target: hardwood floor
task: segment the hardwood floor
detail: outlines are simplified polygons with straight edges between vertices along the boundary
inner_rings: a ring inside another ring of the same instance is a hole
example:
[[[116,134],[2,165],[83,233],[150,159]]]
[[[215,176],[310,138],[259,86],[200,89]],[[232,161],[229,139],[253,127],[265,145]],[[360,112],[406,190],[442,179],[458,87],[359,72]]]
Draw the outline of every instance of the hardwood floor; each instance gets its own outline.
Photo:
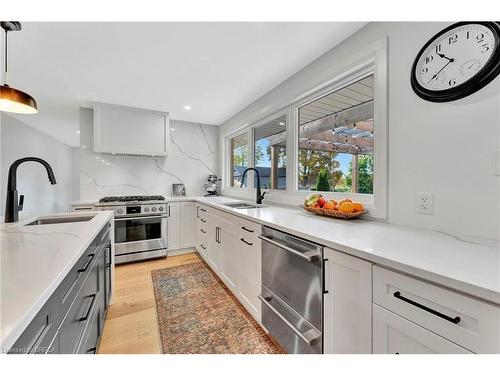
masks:
[[[172,267],[189,263],[200,261],[196,252],[186,254],[171,256],[165,259],[159,259],[115,266],[115,276],[114,303],[109,307],[98,352],[100,354],[112,353],[131,354],[161,353],[155,302],[151,274],[151,270]]]

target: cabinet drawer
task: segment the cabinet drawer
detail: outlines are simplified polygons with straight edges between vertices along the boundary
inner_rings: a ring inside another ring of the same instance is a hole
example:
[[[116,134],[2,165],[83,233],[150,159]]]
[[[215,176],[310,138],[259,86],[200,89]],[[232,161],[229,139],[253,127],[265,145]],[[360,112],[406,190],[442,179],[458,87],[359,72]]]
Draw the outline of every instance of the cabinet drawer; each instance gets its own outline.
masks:
[[[391,312],[373,303],[373,350],[374,354],[463,354],[471,352],[423,328],[418,325]]]
[[[206,206],[198,204],[197,206],[196,204],[196,218],[199,219],[204,219],[206,222],[208,215],[208,209]]]
[[[99,292],[99,263],[97,260],[93,262],[90,272],[71,307],[68,312],[62,324],[59,332],[60,348],[61,353],[66,353],[70,354],[76,352],[85,328],[89,321],[93,312],[100,303],[101,295]]]
[[[500,353],[500,308],[498,307],[423,281],[379,267],[374,265],[373,282],[373,290],[374,302],[418,324],[423,327],[440,335],[474,352],[481,353]]]
[[[101,326],[103,322],[102,319],[103,313],[102,309],[96,305],[91,315],[90,321],[89,321],[80,345],[78,349],[78,354],[95,354],[97,351],[97,346],[100,335],[102,331]]]

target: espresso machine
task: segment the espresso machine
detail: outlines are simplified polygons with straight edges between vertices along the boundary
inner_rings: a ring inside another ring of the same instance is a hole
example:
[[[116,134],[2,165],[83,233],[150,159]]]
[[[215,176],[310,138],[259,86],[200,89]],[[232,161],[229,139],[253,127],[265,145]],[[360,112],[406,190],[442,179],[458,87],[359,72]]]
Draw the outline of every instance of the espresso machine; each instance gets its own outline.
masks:
[[[220,181],[221,181],[216,175],[212,174],[210,175],[209,175],[207,179],[208,183],[205,183],[204,188],[206,192],[205,197],[212,196],[216,196],[220,195]]]

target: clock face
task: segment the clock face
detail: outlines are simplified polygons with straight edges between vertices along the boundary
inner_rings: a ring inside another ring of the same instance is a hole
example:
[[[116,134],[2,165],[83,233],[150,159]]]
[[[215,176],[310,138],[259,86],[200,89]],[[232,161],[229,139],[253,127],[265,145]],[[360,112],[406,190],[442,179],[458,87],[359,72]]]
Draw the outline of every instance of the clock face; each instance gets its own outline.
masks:
[[[412,77],[412,86],[418,95],[428,100],[437,101],[445,101],[457,99],[466,96],[479,89],[491,81],[499,72],[500,65],[499,60],[499,27],[497,23],[489,22],[461,22],[447,28],[431,39],[420,52],[413,66]]]

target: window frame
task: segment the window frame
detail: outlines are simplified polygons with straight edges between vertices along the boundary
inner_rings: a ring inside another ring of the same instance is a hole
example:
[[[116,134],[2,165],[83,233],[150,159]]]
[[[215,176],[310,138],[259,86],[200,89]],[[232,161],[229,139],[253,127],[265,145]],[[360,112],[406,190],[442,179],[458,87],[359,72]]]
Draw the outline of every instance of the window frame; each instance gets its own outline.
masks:
[[[273,203],[295,206],[302,203],[304,198],[310,191],[298,190],[298,112],[299,108],[329,93],[340,89],[362,78],[374,74],[374,143],[373,194],[367,194],[347,192],[321,192],[327,199],[338,199],[349,198],[362,202],[369,211],[368,217],[383,219],[387,218],[388,166],[388,84],[388,40],[384,38],[372,44],[366,53],[356,56],[351,56],[341,63],[331,77],[322,83],[304,90],[303,94],[291,99],[283,106],[275,108],[270,103],[268,110],[269,115],[265,115],[255,120],[251,120],[223,137],[225,148],[223,152],[223,194],[244,199],[254,199],[255,194],[254,179],[250,177],[246,188],[236,188],[229,186],[228,181],[229,153],[228,146],[230,139],[244,132],[248,132],[249,146],[249,166],[254,166],[254,128],[279,116],[285,114],[287,119],[287,185],[286,190],[264,190],[271,192],[266,198]]]

